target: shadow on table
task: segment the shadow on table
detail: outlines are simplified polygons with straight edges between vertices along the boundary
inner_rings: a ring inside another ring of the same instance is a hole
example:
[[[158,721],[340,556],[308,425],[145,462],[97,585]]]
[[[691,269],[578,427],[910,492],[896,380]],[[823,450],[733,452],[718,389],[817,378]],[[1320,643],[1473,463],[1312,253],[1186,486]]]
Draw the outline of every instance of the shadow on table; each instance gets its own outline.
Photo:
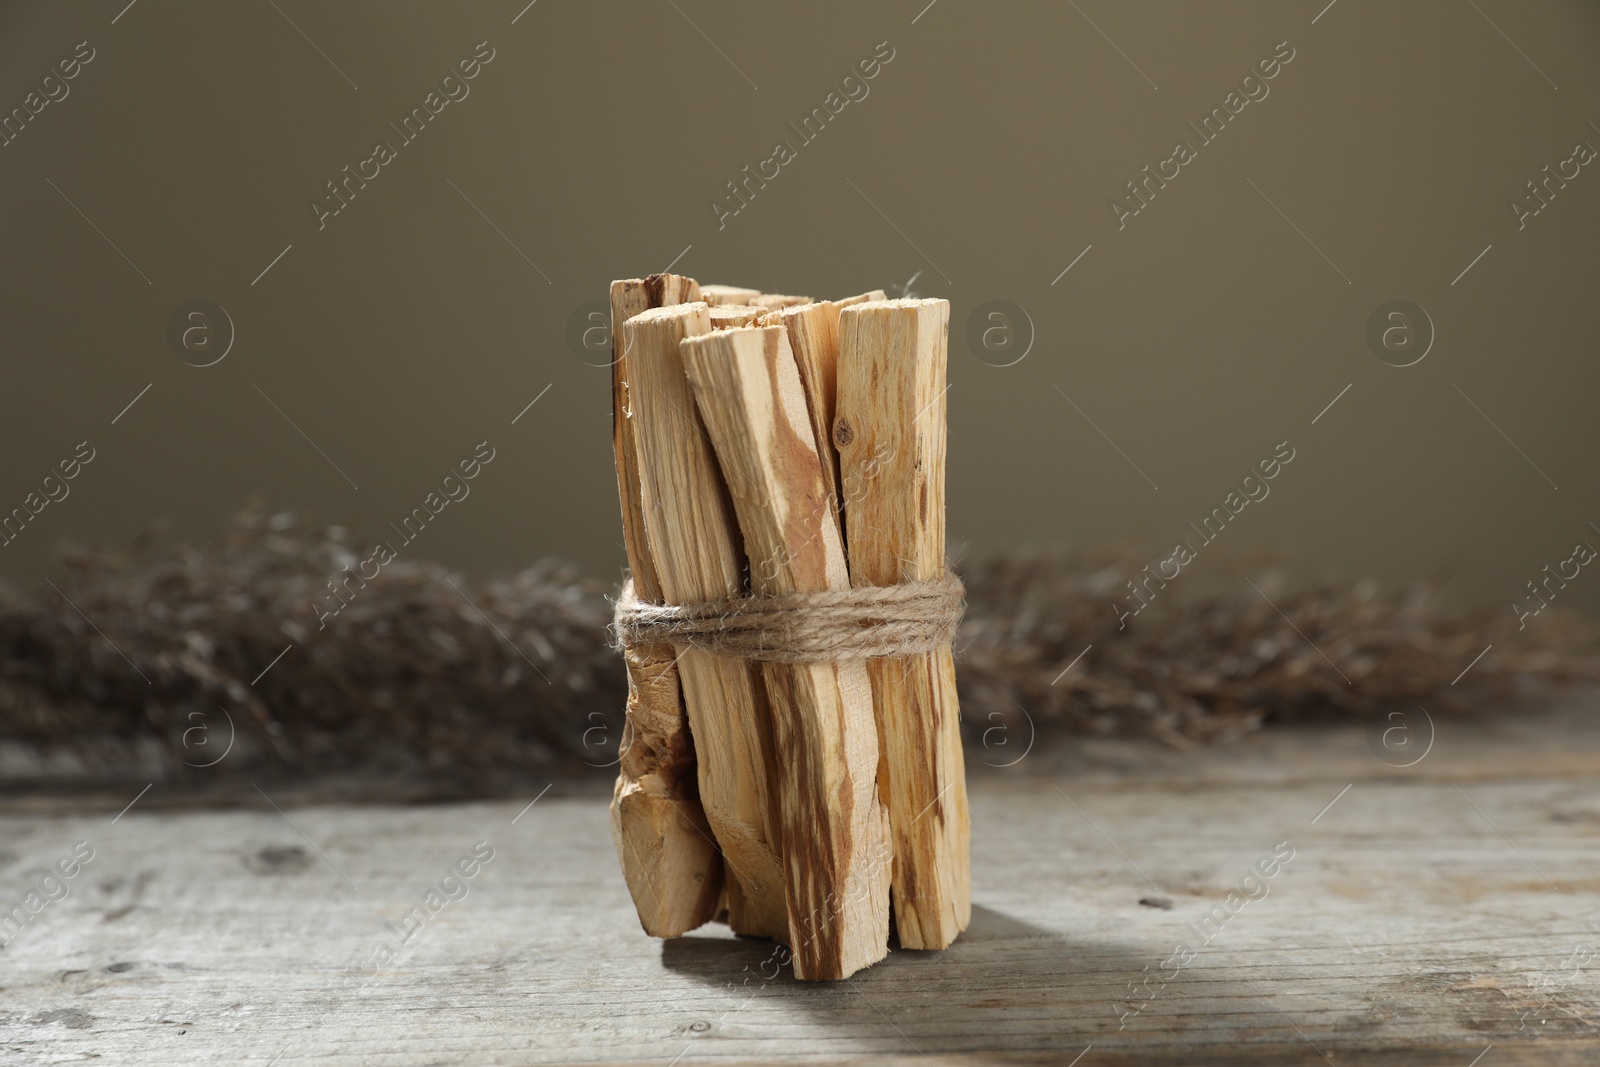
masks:
[[[970,926],[950,948],[936,953],[892,948],[887,959],[841,983],[796,982],[780,947],[763,939],[696,934],[663,942],[662,964],[674,974],[728,990],[729,1017],[748,1010],[747,1022],[765,1021],[796,1006],[836,1033],[892,1051],[949,1052],[998,1047],[1078,1049],[1119,1027],[1118,1007],[1126,1002],[1129,987],[1153,961],[1149,951],[1115,943],[1076,941],[975,903]]]

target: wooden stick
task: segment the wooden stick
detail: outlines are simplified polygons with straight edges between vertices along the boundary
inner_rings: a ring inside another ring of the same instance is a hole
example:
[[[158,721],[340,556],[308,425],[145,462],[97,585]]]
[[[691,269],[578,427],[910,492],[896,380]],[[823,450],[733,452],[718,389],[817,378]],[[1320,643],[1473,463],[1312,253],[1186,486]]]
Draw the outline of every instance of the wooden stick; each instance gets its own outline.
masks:
[[[832,437],[841,457],[851,579],[856,587],[935,579],[944,575],[944,488],[948,303],[940,298],[857,303],[841,312],[837,411]],[[970,833],[953,659],[949,648],[934,653],[869,661],[894,839],[893,911],[900,944],[907,948],[944,948],[970,921]]]
[[[682,605],[743,595],[743,552],[727,492],[691,395],[678,346],[682,338],[711,332],[708,305],[693,303],[644,311],[625,322],[624,332],[644,523],[665,601]],[[690,726],[695,740],[701,801],[726,862],[730,926],[737,932],[786,939],[788,925],[773,772],[771,724],[759,672],[744,661],[714,656],[686,646],[679,650],[678,669]]]
[[[763,316],[769,313],[770,309],[753,305],[732,304],[712,306],[710,310],[710,320],[713,329],[723,329],[750,325]]]
[[[662,592],[654,561],[647,546],[641,503],[638,464],[634,439],[635,420],[629,417],[629,397],[628,362],[623,327],[628,319],[648,309],[700,301],[699,285],[691,278],[661,273],[648,278],[614,281],[610,289],[613,360],[613,415],[614,455],[619,479],[625,548],[635,585],[635,593],[643,601],[660,602]]]
[[[886,293],[882,290],[873,290],[855,296],[832,301],[837,307],[842,308],[869,301],[882,301],[886,299]]]
[[[699,798],[695,753],[684,718],[678,676],[669,645],[665,659],[653,654],[654,650],[629,650],[626,659],[629,687],[627,725],[611,809],[612,836],[642,928],[653,937],[675,938],[714,919],[723,905],[724,863]]]
[[[625,650],[628,681],[627,722],[610,816],[613,836],[626,882],[645,932],[656,937],[676,937],[716,917],[722,892],[724,866],[699,799],[693,745],[681,698],[674,651],[669,644]],[[613,433],[625,545],[637,597],[659,603],[663,594],[645,536],[632,420],[628,417],[628,374],[622,334],[622,322],[649,307],[697,299],[699,290],[694,280],[669,274],[613,282],[610,291],[613,355]]]
[[[809,297],[778,294],[761,294],[751,299],[750,304],[770,309],[777,309],[808,304],[815,302]]]
[[[836,513],[845,505],[840,492],[838,457],[831,440],[837,392],[838,330],[840,312],[843,307],[870,300],[884,300],[883,291],[877,290],[857,297],[782,308],[760,319],[758,325],[780,325],[785,328],[805,392],[810,419],[818,445],[829,503]]]
[[[863,660],[816,664],[762,663],[772,713],[778,762],[779,804],[789,903],[789,942],[797,979],[840,980],[887,955],[890,848],[888,813],[879,799],[876,778],[879,759],[870,682]],[[802,384],[783,328],[771,327],[721,330],[682,342],[683,357],[701,415],[722,463],[748,552],[753,595],[778,595],[848,589],[850,583],[835,514],[831,508]]]
[[[761,319],[761,325],[781,325],[786,332],[786,342],[791,351],[802,386],[813,438],[820,446],[820,463],[825,491],[824,499],[830,511],[837,516],[841,503],[837,455],[831,445],[831,430],[836,401],[836,375],[839,310],[831,301],[784,308]]]
[[[700,298],[709,305],[714,306],[735,304],[740,305],[752,304],[755,298],[762,295],[760,290],[732,286],[707,284],[700,286]]]

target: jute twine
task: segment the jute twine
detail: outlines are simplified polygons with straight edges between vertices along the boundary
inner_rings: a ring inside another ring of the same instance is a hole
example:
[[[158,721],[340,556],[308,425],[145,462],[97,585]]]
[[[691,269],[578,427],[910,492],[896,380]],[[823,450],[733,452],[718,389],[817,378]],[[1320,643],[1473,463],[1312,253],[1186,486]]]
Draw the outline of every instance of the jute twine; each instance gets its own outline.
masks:
[[[641,602],[635,597],[631,580],[623,588],[615,606],[613,632],[623,648],[666,643],[691,646],[713,654],[760,662],[816,663],[910,655],[934,651],[951,643],[965,608],[964,586],[958,577],[948,573],[941,580],[782,596],[756,596],[686,605],[662,605]]]

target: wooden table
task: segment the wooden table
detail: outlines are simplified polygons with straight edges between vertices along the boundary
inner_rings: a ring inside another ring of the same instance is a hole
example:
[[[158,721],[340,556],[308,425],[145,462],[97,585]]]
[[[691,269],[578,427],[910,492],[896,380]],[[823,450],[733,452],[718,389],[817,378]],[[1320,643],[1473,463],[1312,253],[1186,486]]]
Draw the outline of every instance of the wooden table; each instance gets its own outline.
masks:
[[[408,1065],[791,1060],[1117,1064],[1435,1064],[1459,1067],[1600,1062],[1600,736],[1590,703],[1490,724],[1441,723],[1427,756],[1410,768],[1386,766],[1360,728],[1272,729],[1227,746],[1181,751],[1107,740],[1036,751],[1006,771],[982,767],[990,752],[973,752],[974,922],[946,953],[895,952],[848,983],[802,986],[774,969],[770,943],[734,939],[720,926],[665,944],[640,934],[611,851],[604,782],[562,783],[533,782],[517,800],[426,806],[302,804],[316,792],[285,785],[243,790],[230,810],[194,810],[160,784],[113,821],[138,787],[66,798],[11,797],[0,803],[0,911],[22,902],[31,881],[83,839],[95,858],[0,951],[0,1063]],[[481,840],[494,850],[460,897],[429,913],[424,894]],[[1229,911],[1227,895],[1281,841],[1295,850],[1258,899]],[[429,917],[383,967],[362,968],[415,905]],[[1214,936],[1181,966],[1171,952],[1210,913]]]

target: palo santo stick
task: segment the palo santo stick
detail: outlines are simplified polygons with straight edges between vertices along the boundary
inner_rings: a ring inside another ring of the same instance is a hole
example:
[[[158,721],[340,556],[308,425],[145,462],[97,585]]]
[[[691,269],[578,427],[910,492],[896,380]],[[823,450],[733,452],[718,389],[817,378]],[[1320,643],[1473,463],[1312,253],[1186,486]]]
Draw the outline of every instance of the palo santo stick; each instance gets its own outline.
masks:
[[[783,852],[789,899],[789,943],[797,979],[840,980],[887,955],[890,848],[888,813],[877,795],[878,743],[870,682],[863,660],[822,663],[762,663],[775,732]],[[722,464],[744,537],[754,596],[846,590],[850,583],[836,519],[829,501],[802,384],[783,329],[770,327],[718,331],[683,341],[683,358],[702,417]]]
[[[855,587],[933,580],[944,576],[944,488],[948,303],[938,298],[857,303],[841,312],[837,412],[832,437],[840,455],[850,573]],[[894,918],[902,947],[937,949],[949,945],[970,920],[970,833],[952,652],[948,647],[934,653],[869,660],[894,840]]]
[[[719,910],[724,874],[723,861],[700,803],[692,740],[682,704],[674,649],[668,644],[624,650],[628,681],[627,724],[610,815],[613,835],[625,879],[644,930],[652,936],[674,938],[713,919]],[[647,308],[698,299],[698,288],[694,280],[669,274],[612,283],[610,292],[613,353],[614,445],[626,549],[637,598],[660,603],[663,591],[648,549],[641,507],[637,460],[629,409],[627,361],[622,334],[622,322]]]
[[[751,299],[750,304],[770,309],[776,309],[813,303],[813,299],[809,297],[778,294],[761,294]]]
[[[623,325],[635,315],[652,308],[694,302],[701,299],[699,286],[692,278],[662,273],[648,278],[614,281],[610,289],[612,343],[614,455],[619,478],[625,548],[635,585],[635,593],[643,601],[660,602],[662,593],[654,562],[648,549],[640,500],[638,465],[634,440],[634,420],[629,417],[628,364]]]
[[[882,290],[873,290],[865,293],[831,302],[836,306],[840,308],[870,301],[882,301],[886,299],[886,293]]]
[[[818,445],[830,505],[837,513],[846,503],[840,492],[838,458],[831,441],[837,394],[838,328],[840,311],[843,307],[866,301],[884,299],[883,291],[878,290],[855,297],[784,308],[759,320],[759,325],[780,325],[785,328],[805,392],[810,419]]]
[[[762,316],[767,314],[770,309],[754,305],[733,304],[712,306],[710,310],[710,320],[713,329],[724,329],[750,325]]]
[[[836,404],[836,367],[837,363],[839,308],[830,301],[785,308],[761,320],[763,324],[775,324],[783,327],[801,381],[814,440],[819,443],[821,467],[827,506],[836,516],[842,503],[839,487],[838,460],[831,443],[831,427]]]
[[[762,295],[760,290],[740,287],[708,284],[700,286],[700,299],[712,306],[736,304],[740,305],[753,304],[755,299]]]
[[[724,864],[699,798],[694,749],[684,717],[677,672],[668,645],[665,660],[653,654],[655,649],[630,651],[626,659],[629,687],[627,726],[611,810],[612,833],[627,884],[643,929],[653,937],[675,938],[714,919],[723,905]]]
[[[711,332],[709,309],[703,302],[644,311],[624,323],[624,335],[645,528],[665,601],[681,605],[736,597],[743,594],[743,552],[727,492],[691,395],[678,344],[683,338]],[[726,862],[730,927],[736,932],[787,939],[788,925],[773,772],[771,725],[763,687],[751,663],[681,647],[677,666],[696,750],[701,801]]]

